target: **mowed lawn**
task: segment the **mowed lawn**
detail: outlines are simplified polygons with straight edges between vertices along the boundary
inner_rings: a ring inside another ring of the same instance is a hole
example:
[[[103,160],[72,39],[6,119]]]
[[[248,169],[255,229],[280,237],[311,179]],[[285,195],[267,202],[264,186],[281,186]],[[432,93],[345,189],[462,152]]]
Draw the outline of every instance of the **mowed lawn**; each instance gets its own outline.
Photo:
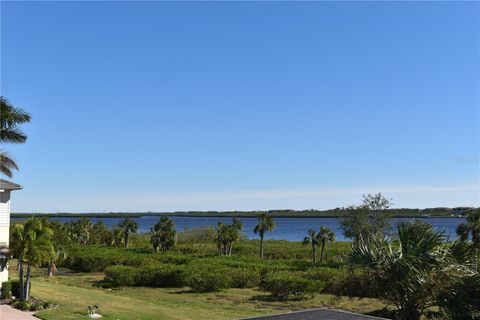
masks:
[[[179,319],[240,319],[246,317],[256,316],[309,308],[327,307],[365,313],[380,309],[384,306],[380,301],[372,299],[360,299],[338,298],[331,295],[318,295],[314,298],[309,300],[278,302],[269,300],[267,293],[253,289],[229,289],[214,293],[192,293],[188,289],[168,288],[124,288],[106,289],[98,286],[98,282],[104,278],[102,273],[68,273],[50,278],[44,276],[45,269],[36,269],[34,274],[32,290],[32,296],[45,300],[51,301],[59,305],[56,309],[38,312],[37,316],[43,319],[86,319],[87,306],[98,305],[101,313],[106,319],[146,319]],[[12,272],[12,279],[17,276]]]

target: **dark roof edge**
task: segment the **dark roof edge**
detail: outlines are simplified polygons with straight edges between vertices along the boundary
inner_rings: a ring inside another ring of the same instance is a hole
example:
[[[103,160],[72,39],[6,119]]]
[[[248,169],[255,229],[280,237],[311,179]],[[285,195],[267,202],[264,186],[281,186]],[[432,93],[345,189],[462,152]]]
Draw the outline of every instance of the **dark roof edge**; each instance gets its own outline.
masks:
[[[0,190],[18,190],[24,188],[20,185],[6,180],[0,179]]]

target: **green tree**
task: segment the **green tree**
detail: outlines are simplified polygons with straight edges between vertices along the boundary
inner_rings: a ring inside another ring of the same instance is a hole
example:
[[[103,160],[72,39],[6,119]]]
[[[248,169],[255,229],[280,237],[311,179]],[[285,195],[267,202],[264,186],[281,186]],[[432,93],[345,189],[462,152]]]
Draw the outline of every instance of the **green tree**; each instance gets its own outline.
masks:
[[[10,254],[14,257],[18,259],[17,268],[19,275],[19,291],[20,299],[24,299],[24,267],[25,259],[27,248],[27,244],[25,236],[24,228],[24,224],[16,224],[11,227],[10,234],[10,242],[9,246]]]
[[[122,229],[118,227],[114,227],[112,231],[112,236],[111,245],[115,246],[116,247],[121,247],[123,244],[124,246],[124,238],[123,231]]]
[[[19,170],[19,169],[16,163],[11,157],[9,154],[3,151],[0,151],[0,172],[10,178],[13,176],[13,170]]]
[[[324,254],[325,247],[326,243],[335,241],[335,233],[327,227],[323,226],[321,226],[318,235],[318,239],[321,244],[321,251],[320,262],[323,262]]]
[[[69,222],[67,225],[71,239],[78,244],[84,245],[88,244],[93,228],[93,224],[91,220],[87,218],[82,218]]]
[[[48,269],[47,273],[49,277],[52,277],[57,271],[57,264],[60,262],[64,261],[67,257],[67,250],[61,244],[53,242],[53,250],[50,252],[48,265]]]
[[[103,221],[98,221],[92,226],[89,239],[89,244],[109,245],[112,242],[113,236],[112,232],[106,225]]]
[[[253,231],[260,236],[260,256],[263,260],[264,254],[264,236],[266,232],[271,232],[273,231],[275,227],[275,223],[273,218],[269,216],[265,213],[260,214],[258,217],[259,222],[258,223],[255,227]]]
[[[1,96],[0,99],[0,144],[9,143],[25,143],[27,137],[18,126],[31,121],[31,116],[23,109],[14,107],[5,97]],[[18,170],[18,166],[8,153],[2,150],[0,153],[0,171],[8,177],[13,177],[13,170]]]
[[[25,143],[27,136],[18,126],[31,121],[31,116],[23,109],[14,107],[3,95],[0,99],[0,144],[9,143]],[[13,170],[18,170],[18,166],[8,153],[2,150],[0,153],[0,172],[10,178],[13,176]]]
[[[158,253],[159,250],[164,251],[172,250],[175,245],[176,241],[176,237],[175,222],[167,217],[161,217],[159,221],[151,230],[152,233],[150,241],[154,249],[154,251]]]
[[[243,228],[243,224],[238,218],[233,218],[232,225],[226,225],[221,222],[218,223],[217,228],[217,248],[220,255],[226,255],[231,256],[233,248],[233,244],[241,239],[242,232]]]
[[[40,220],[33,218],[22,224],[17,224],[13,227],[11,253],[19,259],[20,294],[22,301],[29,301],[29,295],[31,279],[31,267],[39,265],[44,263],[48,263],[54,249],[51,240],[52,234],[52,230],[46,226],[44,226]],[[27,268],[25,278],[24,277],[24,264],[27,263]]]
[[[455,263],[449,248],[444,243],[445,238],[442,232],[435,231],[431,225],[418,221],[401,223],[397,226],[398,236],[398,242],[394,245],[379,234],[360,239],[352,244],[352,250],[349,256],[349,262],[352,267],[361,266],[367,273],[374,286],[379,297],[388,300],[397,307],[396,318],[402,320],[417,320],[431,312],[431,307],[438,303],[438,294],[453,280],[472,273],[463,266]]]
[[[128,248],[129,237],[131,233],[136,233],[138,229],[138,224],[134,221],[128,218],[126,218],[118,224],[118,227],[122,229],[124,238],[124,244],[125,248]]]
[[[456,230],[457,234],[462,241],[466,241],[471,240],[471,244],[475,257],[475,270],[478,271],[479,260],[480,242],[480,210],[474,210],[476,211],[469,212],[467,216],[467,222],[458,225]]]
[[[374,195],[368,194],[363,196],[362,204],[358,206],[350,206],[341,217],[340,222],[341,227],[346,238],[353,238],[354,242],[362,238],[365,239],[372,235],[385,235],[388,231],[390,227],[389,221],[390,215],[388,210],[391,204],[391,200],[390,200],[379,193]]]
[[[314,267],[316,265],[317,257],[317,247],[319,242],[318,239],[318,235],[316,231],[312,229],[311,229],[309,230],[308,231],[308,235],[304,238],[303,243],[305,245],[311,245],[312,247],[312,261]]]

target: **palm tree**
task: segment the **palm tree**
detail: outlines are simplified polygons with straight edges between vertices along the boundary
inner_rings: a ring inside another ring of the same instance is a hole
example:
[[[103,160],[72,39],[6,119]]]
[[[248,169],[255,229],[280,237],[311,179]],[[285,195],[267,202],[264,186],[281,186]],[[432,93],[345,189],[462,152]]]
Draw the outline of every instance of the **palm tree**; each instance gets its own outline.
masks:
[[[480,244],[480,209],[475,211],[471,212],[467,215],[467,222],[458,225],[456,230],[457,234],[462,241],[467,241],[470,236],[471,236],[472,247],[475,253],[475,270],[478,271],[479,258]]]
[[[259,223],[255,226],[254,230],[253,230],[255,234],[259,234],[260,238],[260,256],[263,260],[264,252],[264,245],[263,247],[264,236],[266,232],[271,232],[273,231],[275,227],[275,223],[272,217],[269,216],[265,213],[263,213],[259,216],[258,217]]]
[[[54,243],[53,246],[54,247],[49,258],[48,268],[48,272],[47,273],[49,277],[52,277],[57,271],[56,263],[63,261],[67,258],[67,251],[60,244]]]
[[[318,240],[320,241],[321,245],[321,253],[320,262],[323,262],[325,246],[327,242],[331,242],[335,241],[335,233],[328,228],[329,227],[321,226],[318,235]]]
[[[216,240],[217,248],[219,255],[222,255],[223,253],[222,248],[223,236],[223,232],[224,226],[223,222],[218,222],[216,232],[217,230],[217,236]]]
[[[136,233],[138,229],[138,224],[134,221],[128,218],[126,218],[118,224],[118,227],[122,229],[123,231],[125,248],[128,248],[128,244],[129,238],[130,233]]]
[[[18,128],[18,125],[29,122],[31,120],[31,116],[27,112],[20,108],[16,108],[12,105],[9,102],[5,97],[1,96],[0,99],[0,143],[24,143],[28,137]],[[13,176],[13,170],[18,170],[18,166],[8,153],[2,150],[0,153],[0,172],[10,178]]]
[[[28,301],[29,297],[31,274],[31,267],[37,265],[48,262],[54,249],[50,240],[52,235],[52,230],[42,224],[40,220],[32,218],[25,223],[24,225],[18,224],[13,227],[12,238],[12,252],[19,260],[20,293],[22,301]],[[27,263],[26,276],[24,280],[24,271],[23,264]]]
[[[314,265],[315,267],[317,258],[316,253],[317,246],[319,242],[318,239],[318,235],[316,231],[312,229],[311,229],[309,230],[308,231],[308,236],[304,238],[303,243],[305,245],[311,245],[312,247],[312,257],[313,267]]]
[[[352,245],[352,250],[349,256],[349,262],[352,267],[361,266],[369,274],[369,278],[374,285],[379,296],[393,303],[397,309],[397,320],[418,320],[424,315],[435,300],[436,287],[451,276],[444,276],[445,269],[452,270],[455,266],[444,244],[445,237],[443,233],[435,231],[431,225],[419,221],[399,223],[397,227],[399,240],[399,244],[394,246],[379,235],[370,237],[366,239],[361,238]],[[460,274],[456,270],[454,274]]]
[[[0,151],[0,172],[10,178],[13,176],[13,170],[19,170],[18,166],[15,161],[11,158],[9,154],[3,151]]]
[[[111,245],[118,247],[122,246],[123,242],[123,230],[118,227],[114,227],[112,231],[112,240]]]
[[[151,238],[151,242],[156,253],[160,248],[163,252],[172,249],[174,246],[176,241],[176,237],[175,222],[167,217],[164,216],[160,218],[159,222],[151,229],[152,234]]]
[[[68,226],[69,231],[71,239],[78,243],[78,244],[85,245],[89,242],[91,233],[93,229],[93,224],[91,220],[87,218],[82,218],[77,220],[76,220],[69,223]]]
[[[18,259],[17,268],[18,273],[19,271],[19,291],[20,299],[23,299],[24,295],[24,269],[23,267],[24,263],[24,259],[26,255],[27,247],[24,230],[24,224],[15,224],[11,229],[10,233],[10,237],[11,241],[9,245],[10,254]]]
[[[24,143],[28,137],[18,128],[18,125],[30,122],[31,118],[30,114],[23,109],[14,107],[5,97],[1,96],[0,99],[0,143]]]

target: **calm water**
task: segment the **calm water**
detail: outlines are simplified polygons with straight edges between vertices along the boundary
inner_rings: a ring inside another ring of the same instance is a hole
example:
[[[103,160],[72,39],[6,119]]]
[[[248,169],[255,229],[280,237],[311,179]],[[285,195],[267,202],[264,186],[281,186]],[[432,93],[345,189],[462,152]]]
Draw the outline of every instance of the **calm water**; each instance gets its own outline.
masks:
[[[272,233],[267,233],[266,239],[297,241],[301,241],[305,236],[308,229],[314,229],[318,230],[321,226],[326,226],[333,230],[337,236],[337,240],[345,240],[340,227],[338,218],[275,218],[276,228]],[[174,216],[169,218],[174,219],[178,232],[185,229],[209,226],[215,227],[219,221],[226,223],[231,223],[232,218],[228,217],[178,217]],[[429,223],[438,230],[442,230],[451,239],[455,239],[456,235],[455,230],[458,224],[465,222],[465,218],[452,217],[450,218],[436,218],[420,219]],[[147,232],[160,218],[151,215],[132,219],[139,224],[139,232]],[[248,238],[258,238],[253,232],[254,227],[257,223],[257,218],[239,218],[244,224],[244,232]],[[124,218],[90,218],[94,223],[98,221],[103,221],[107,226],[112,227],[119,223]],[[391,218],[391,224],[395,226],[398,222],[411,220],[414,218]],[[50,218],[53,220],[64,222],[75,220],[76,218]],[[18,219],[12,218],[12,222]]]

